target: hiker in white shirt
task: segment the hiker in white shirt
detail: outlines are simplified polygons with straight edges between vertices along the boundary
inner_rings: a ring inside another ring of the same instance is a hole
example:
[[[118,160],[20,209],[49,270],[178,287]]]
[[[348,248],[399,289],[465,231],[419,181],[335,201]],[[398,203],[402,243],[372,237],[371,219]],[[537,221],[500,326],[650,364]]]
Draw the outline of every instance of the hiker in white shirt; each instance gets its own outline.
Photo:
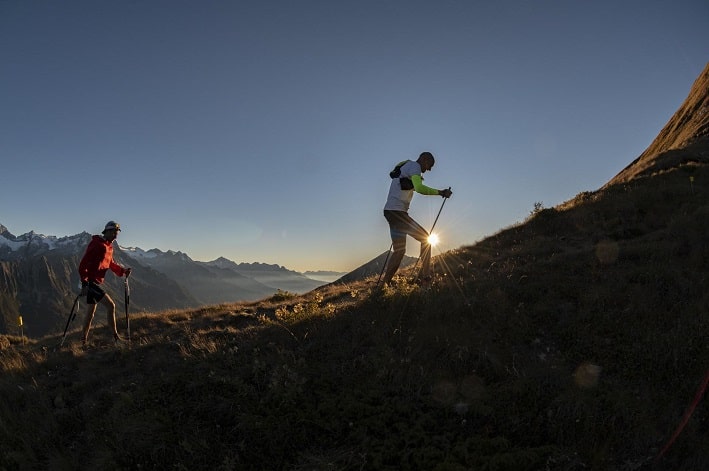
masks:
[[[435,162],[434,156],[429,152],[422,152],[416,161],[407,160],[399,163],[390,174],[392,178],[387,200],[384,209],[384,216],[389,222],[393,251],[386,268],[386,273],[383,279],[384,283],[389,283],[398,269],[406,250],[406,236],[409,235],[421,243],[420,260],[422,265],[418,283],[430,283],[430,269],[431,247],[428,241],[429,233],[420,225],[408,215],[409,206],[415,192],[425,195],[437,195],[448,199],[452,194],[450,189],[437,190],[423,184],[422,174],[432,169]]]

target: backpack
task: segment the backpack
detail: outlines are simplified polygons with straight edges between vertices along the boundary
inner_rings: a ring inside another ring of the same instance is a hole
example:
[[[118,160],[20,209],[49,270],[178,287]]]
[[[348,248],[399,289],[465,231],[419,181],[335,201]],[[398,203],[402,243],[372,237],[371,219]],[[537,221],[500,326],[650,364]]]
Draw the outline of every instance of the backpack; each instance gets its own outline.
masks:
[[[413,184],[410,178],[405,177],[401,178],[401,167],[406,164],[410,160],[405,160],[396,165],[394,169],[389,174],[392,179],[399,178],[400,185],[402,190],[413,190]]]

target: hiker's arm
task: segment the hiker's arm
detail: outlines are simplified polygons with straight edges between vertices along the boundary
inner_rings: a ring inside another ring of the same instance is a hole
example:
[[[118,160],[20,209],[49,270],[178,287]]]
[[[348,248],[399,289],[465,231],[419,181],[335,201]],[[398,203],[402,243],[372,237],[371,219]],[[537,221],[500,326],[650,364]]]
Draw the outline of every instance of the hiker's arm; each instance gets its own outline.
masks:
[[[121,277],[130,272],[130,269],[124,267],[118,264],[113,260],[111,260],[110,263],[109,268],[119,277]]]
[[[439,195],[439,190],[427,186],[423,184],[422,177],[419,175],[412,175],[411,178],[412,183],[416,192],[424,195]]]

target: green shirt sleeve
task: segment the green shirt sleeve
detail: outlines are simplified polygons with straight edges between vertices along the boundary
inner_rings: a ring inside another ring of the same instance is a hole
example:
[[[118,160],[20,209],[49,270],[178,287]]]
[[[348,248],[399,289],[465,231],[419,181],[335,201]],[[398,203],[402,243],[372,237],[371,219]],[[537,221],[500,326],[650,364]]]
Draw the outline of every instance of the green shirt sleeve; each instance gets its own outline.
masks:
[[[422,177],[419,175],[412,175],[411,178],[414,188],[415,192],[425,195],[439,195],[439,190],[427,186],[423,184]]]

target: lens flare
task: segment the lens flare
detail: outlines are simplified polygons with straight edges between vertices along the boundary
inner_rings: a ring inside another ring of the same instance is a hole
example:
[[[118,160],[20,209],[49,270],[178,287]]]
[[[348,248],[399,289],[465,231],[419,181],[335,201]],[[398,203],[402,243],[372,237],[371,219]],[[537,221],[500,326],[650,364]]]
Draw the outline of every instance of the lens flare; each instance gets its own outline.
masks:
[[[433,233],[428,236],[428,243],[432,246],[436,246],[439,242],[439,236],[435,233]]]

